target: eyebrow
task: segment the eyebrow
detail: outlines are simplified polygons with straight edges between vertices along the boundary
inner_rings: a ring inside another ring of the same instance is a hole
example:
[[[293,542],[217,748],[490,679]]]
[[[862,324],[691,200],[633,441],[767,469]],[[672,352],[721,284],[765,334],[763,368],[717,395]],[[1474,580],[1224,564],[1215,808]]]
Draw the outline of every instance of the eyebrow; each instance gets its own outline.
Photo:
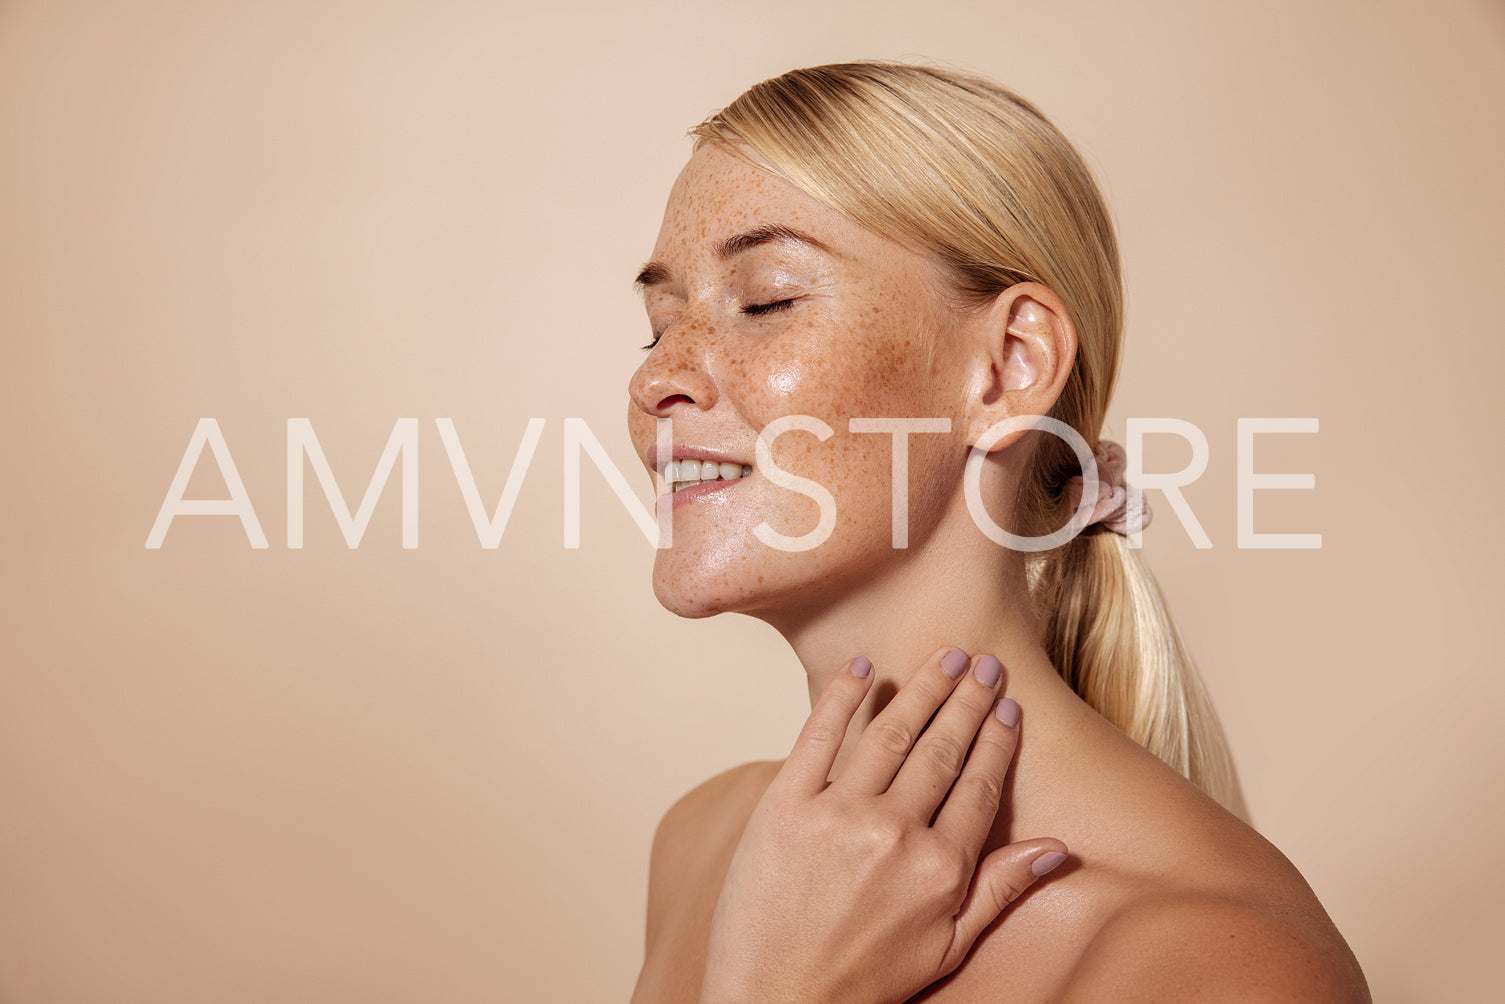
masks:
[[[763,224],[715,242],[712,249],[716,257],[724,261],[729,260],[755,247],[775,241],[790,241],[802,243],[829,254],[835,253],[830,246],[811,235],[782,224]],[[635,287],[643,288],[666,283],[672,280],[672,274],[667,265],[657,261],[650,261],[639,272],[634,282]]]

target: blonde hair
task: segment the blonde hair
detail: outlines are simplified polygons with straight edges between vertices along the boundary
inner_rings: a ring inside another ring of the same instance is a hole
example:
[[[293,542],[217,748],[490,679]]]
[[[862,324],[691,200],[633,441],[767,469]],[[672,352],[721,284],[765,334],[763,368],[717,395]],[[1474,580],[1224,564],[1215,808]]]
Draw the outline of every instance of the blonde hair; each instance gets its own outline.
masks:
[[[1079,338],[1075,364],[1051,415],[1075,428],[1091,445],[1098,440],[1120,364],[1123,321],[1122,280],[1114,228],[1092,175],[1072,145],[1032,104],[989,80],[952,71],[898,63],[859,62],[798,69],[756,85],[691,131],[698,149],[707,142],[752,148],[775,174],[868,229],[942,262],[965,304],[984,304],[1018,281],[1036,281],[1054,291],[1066,305]],[[1242,801],[1221,727],[1156,582],[1140,556],[1116,533],[1086,532],[1062,547],[1032,556],[1028,581],[1045,630],[1044,645],[1061,675],[1092,708],[1223,804],[1242,814]],[[1065,482],[1080,470],[1071,447],[1058,437],[1034,435],[1036,443],[1020,482],[1015,510],[1025,534],[1046,534],[1067,522]]]

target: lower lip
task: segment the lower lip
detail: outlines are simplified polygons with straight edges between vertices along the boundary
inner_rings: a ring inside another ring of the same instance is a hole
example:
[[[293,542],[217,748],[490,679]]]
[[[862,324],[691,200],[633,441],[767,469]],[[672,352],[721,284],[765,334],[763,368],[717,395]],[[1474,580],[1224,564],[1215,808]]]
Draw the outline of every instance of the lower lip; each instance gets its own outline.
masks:
[[[729,480],[721,479],[703,482],[699,484],[681,489],[660,497],[660,501],[666,498],[670,499],[672,509],[677,509],[682,506],[731,488],[748,478],[745,474],[742,478]]]

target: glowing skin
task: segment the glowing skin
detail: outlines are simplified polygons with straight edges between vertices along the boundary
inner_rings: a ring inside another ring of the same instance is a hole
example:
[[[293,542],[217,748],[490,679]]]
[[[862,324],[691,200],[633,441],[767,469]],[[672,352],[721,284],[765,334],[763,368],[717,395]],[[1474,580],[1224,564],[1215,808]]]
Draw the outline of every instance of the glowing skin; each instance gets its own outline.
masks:
[[[1066,384],[1075,357],[1075,333],[1060,298],[1038,283],[1018,283],[984,305],[962,310],[939,264],[861,227],[743,158],[709,144],[693,156],[675,184],[651,261],[639,276],[656,344],[630,382],[629,432],[648,469],[656,471],[657,420],[672,422],[675,457],[752,465],[759,431],[785,416],[808,416],[833,430],[829,439],[794,431],[775,440],[771,456],[778,469],[820,484],[832,497],[837,515],[829,538],[812,550],[781,551],[758,538],[759,525],[791,538],[816,529],[821,513],[815,501],[774,484],[763,470],[733,481],[686,488],[672,496],[673,546],[656,554],[654,590],[667,609],[693,618],[731,610],[760,617],[786,637],[805,667],[812,703],[832,676],[858,654],[871,658],[877,679],[851,724],[837,768],[876,710],[940,644],[996,655],[1009,667],[1011,695],[1079,704],[1046,657],[1026,583],[1023,555],[992,543],[971,519],[962,478],[972,444],[1003,418],[1047,414]],[[949,420],[950,430],[908,436],[907,547],[893,548],[892,434],[848,431],[851,418]],[[1013,434],[998,441],[982,472],[981,493],[995,522],[1006,527],[1022,459]]]
[[[763,521],[782,534],[797,536],[814,528],[818,514],[815,501],[772,485],[758,473],[674,508],[674,548],[658,551],[653,582],[665,606],[687,617],[736,610],[779,621],[780,608],[793,602],[806,612],[823,597],[850,591],[853,583],[907,557],[890,546],[891,437],[847,432],[850,416],[953,417],[955,432],[910,437],[910,548],[921,547],[948,510],[966,456],[955,332],[957,312],[939,297],[944,286],[932,262],[856,225],[773,176],[711,145],[695,155],[673,187],[644,297],[657,343],[631,381],[630,432],[644,459],[654,443],[656,417],[671,417],[675,446],[695,446],[752,465],[757,435],[770,421],[789,414],[812,415],[835,430],[827,441],[791,431],[774,442],[773,458],[781,468],[823,484],[835,497],[838,524],[828,540],[810,552],[790,553],[767,547],[752,532]],[[813,237],[823,248],[781,235],[723,258],[716,243],[772,223]]]
[[[825,485],[839,512],[831,538],[811,551],[779,552],[752,532],[761,521],[792,537],[815,526],[818,507],[769,483],[762,473],[687,488],[672,509],[674,547],[656,552],[655,590],[666,607],[688,617],[737,610],[763,618],[784,635],[806,669],[812,702],[856,655],[868,656],[871,683],[829,775],[840,779],[873,715],[941,645],[996,657],[1021,730],[1017,757],[983,854],[1019,838],[1048,834],[1064,841],[1081,867],[1063,866],[977,941],[963,966],[925,1000],[965,1004],[1007,996],[1020,1001],[1158,999],[1250,999],[1241,991],[1280,973],[1292,979],[1261,999],[1366,1000],[1356,963],[1300,875],[1274,848],[1084,704],[1060,678],[1043,648],[1019,553],[992,544],[969,518],[961,485],[967,454],[993,423],[1015,415],[1047,414],[1067,381],[1077,345],[1067,312],[1056,294],[1034,282],[1013,285],[987,306],[965,311],[950,305],[931,262],[864,230],[760,169],[710,146],[694,156],[674,187],[646,281],[646,305],[659,342],[631,380],[630,432],[650,470],[658,417],[671,419],[676,448],[699,447],[695,460],[751,464],[758,431],[785,414],[811,415],[833,428],[829,440],[794,432],[774,444],[777,466]],[[635,1000],[697,1001],[706,960],[708,927],[740,837],[779,765],[757,761],[717,776],[682,800],[661,825],[664,858],[650,880],[650,945]],[[909,548],[891,548],[891,436],[848,432],[851,417],[951,418],[953,431],[909,437]],[[1001,526],[1021,460],[1009,436],[984,464],[981,493]],[[798,229],[825,248],[782,236],[740,249],[717,244],[769,224]],[[1205,960],[1206,985],[1230,991],[1202,994],[1185,976],[1188,960]]]

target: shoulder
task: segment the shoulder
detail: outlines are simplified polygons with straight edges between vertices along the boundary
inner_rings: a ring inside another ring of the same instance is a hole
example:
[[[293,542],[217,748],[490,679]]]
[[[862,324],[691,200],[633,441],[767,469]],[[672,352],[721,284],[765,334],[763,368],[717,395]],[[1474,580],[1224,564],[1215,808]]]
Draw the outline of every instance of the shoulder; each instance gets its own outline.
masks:
[[[1259,1003],[1266,1002],[1369,1002],[1367,986],[1356,960],[1328,919],[1281,913],[1263,906],[1188,891],[1138,898],[1110,917],[1090,941],[1074,967],[1062,998],[1067,1001],[1184,1001]]]
[[[718,888],[721,881],[709,872],[725,868],[755,805],[782,764],[778,761],[754,761],[723,771],[696,786],[673,803],[661,819],[654,834],[649,866],[648,937],[650,944],[667,913],[714,877]]]
[[[662,842],[671,843],[683,837],[686,828],[702,833],[708,826],[733,822],[740,816],[743,826],[752,809],[782,765],[781,761],[752,761],[726,770],[697,785],[671,805],[660,822],[655,835],[655,846]]]

